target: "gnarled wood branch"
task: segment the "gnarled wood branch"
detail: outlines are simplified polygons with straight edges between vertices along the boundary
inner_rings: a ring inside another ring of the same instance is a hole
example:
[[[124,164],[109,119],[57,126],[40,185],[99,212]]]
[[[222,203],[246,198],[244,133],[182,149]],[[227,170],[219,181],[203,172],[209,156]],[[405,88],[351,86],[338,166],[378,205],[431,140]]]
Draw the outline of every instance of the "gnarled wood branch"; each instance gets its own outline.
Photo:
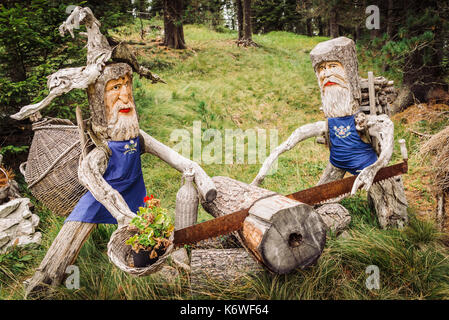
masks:
[[[66,21],[62,23],[59,29],[61,35],[68,31],[74,38],[73,29],[78,28],[80,24],[86,25],[88,38],[87,51],[87,65],[84,67],[62,69],[49,76],[47,86],[50,92],[48,96],[38,103],[22,107],[19,112],[11,116],[12,119],[21,120],[49,105],[53,99],[74,89],[85,89],[98,78],[105,64],[111,57],[112,53],[112,49],[109,45],[106,38],[100,32],[100,23],[94,16],[90,8],[86,8],[76,7]]]
[[[192,167],[196,175],[194,181],[198,188],[200,194],[205,201],[209,202],[214,200],[217,194],[217,191],[213,181],[201,167],[197,163],[186,158],[167,146],[152,137],[142,130],[139,131],[144,140],[145,147],[145,151],[158,157],[180,172],[183,172]]]
[[[296,129],[287,140],[277,147],[275,149],[266,159],[254,180],[251,183],[251,185],[260,185],[264,179],[275,160],[283,153],[293,148],[297,144],[302,141],[306,139],[311,137],[323,135],[326,131],[326,121],[318,121],[318,122],[307,124]]]
[[[106,171],[108,161],[108,157],[104,150],[98,147],[93,150],[84,158],[79,167],[78,174],[80,182],[83,185],[90,191],[95,199],[104,205],[104,206],[118,222],[119,227],[130,221],[136,215],[129,208],[122,195],[109,184],[103,177],[104,172]]]

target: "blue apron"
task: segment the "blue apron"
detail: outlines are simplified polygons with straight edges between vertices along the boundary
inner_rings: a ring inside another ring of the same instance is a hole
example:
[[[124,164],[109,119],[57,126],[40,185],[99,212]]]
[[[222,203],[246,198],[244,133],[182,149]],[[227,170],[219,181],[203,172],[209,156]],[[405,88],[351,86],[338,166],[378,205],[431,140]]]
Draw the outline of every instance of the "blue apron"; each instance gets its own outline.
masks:
[[[106,181],[116,190],[121,194],[132,212],[137,212],[139,207],[144,205],[144,198],[146,194],[146,190],[143,179],[140,156],[140,146],[139,137],[125,141],[109,141],[108,145],[112,153],[109,159],[108,166],[103,176]],[[90,223],[117,224],[116,220],[103,205],[96,200],[89,190],[79,201],[72,212],[65,221],[77,221]]]
[[[333,118],[328,118],[328,123],[330,143],[330,160],[331,164],[338,168],[342,169],[356,175],[360,173],[360,171],[372,164],[377,160],[377,155],[372,146],[362,141],[356,129],[354,119],[355,115]]]

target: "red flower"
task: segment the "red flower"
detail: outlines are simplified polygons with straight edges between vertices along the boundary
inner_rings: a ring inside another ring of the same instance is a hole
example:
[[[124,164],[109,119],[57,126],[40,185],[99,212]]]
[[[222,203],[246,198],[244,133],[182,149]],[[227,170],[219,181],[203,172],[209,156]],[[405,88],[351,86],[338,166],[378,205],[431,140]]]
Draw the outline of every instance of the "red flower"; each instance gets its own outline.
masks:
[[[146,196],[144,198],[144,202],[146,202],[150,200],[150,197]]]
[[[150,199],[153,199],[153,196],[152,193]]]

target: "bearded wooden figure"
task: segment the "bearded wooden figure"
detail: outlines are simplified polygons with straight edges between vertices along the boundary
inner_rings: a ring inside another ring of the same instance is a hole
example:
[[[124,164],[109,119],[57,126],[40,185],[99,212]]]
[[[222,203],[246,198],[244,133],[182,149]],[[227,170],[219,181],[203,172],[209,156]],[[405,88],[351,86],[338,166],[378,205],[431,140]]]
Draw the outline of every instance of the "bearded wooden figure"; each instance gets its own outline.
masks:
[[[386,114],[374,114],[366,115],[360,111],[361,93],[355,44],[352,40],[345,37],[339,37],[318,44],[310,53],[312,64],[318,79],[322,101],[322,107],[326,120],[304,125],[295,130],[290,137],[275,149],[264,162],[252,185],[259,185],[264,179],[273,163],[282,153],[291,149],[303,140],[312,137],[324,136],[330,151],[330,159],[320,180],[318,185],[343,178],[347,171],[357,176],[352,188],[351,195],[355,194],[359,186],[368,191],[368,198],[370,203],[376,210],[381,227],[394,226],[401,227],[408,222],[407,213],[407,201],[405,196],[401,177],[394,177],[373,185],[373,180],[377,172],[388,164],[392,156],[394,144],[394,125]],[[331,201],[336,202],[343,197]]]
[[[83,152],[78,171],[79,182],[89,190],[79,201],[65,222],[33,277],[25,282],[27,294],[37,292],[46,287],[59,285],[63,280],[67,267],[74,262],[84,242],[98,223],[118,223],[119,227],[128,224],[135,214],[139,206],[143,206],[143,200],[146,194],[141,167],[140,157],[141,153],[149,153],[158,157],[180,172],[194,172],[194,182],[203,201],[211,201],[215,199],[217,191],[212,180],[198,164],[184,157],[139,129],[138,117],[132,91],[132,82],[133,70],[157,82],[159,78],[142,67],[136,66],[136,58],[132,55],[132,59],[127,59],[130,55],[126,48],[120,47],[124,54],[116,54],[117,47],[111,48],[106,39],[99,31],[99,24],[89,8],[76,7],[65,23],[61,25],[60,30],[67,30],[72,34],[74,26],[85,23],[88,31],[88,62],[86,67],[62,69],[49,77],[50,95],[39,103],[23,107],[17,114],[11,116],[16,119],[35,116],[37,111],[48,105],[51,99],[74,88],[87,88],[91,116],[88,122],[87,130],[94,145],[93,149]],[[84,129],[80,134],[81,143],[86,147]]]

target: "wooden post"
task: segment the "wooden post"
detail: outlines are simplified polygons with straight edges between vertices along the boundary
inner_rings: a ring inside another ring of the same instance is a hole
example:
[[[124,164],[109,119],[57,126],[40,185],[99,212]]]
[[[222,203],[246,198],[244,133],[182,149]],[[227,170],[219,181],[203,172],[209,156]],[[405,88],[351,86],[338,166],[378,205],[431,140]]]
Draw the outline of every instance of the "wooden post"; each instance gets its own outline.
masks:
[[[370,114],[372,115],[376,115],[377,113],[375,97],[374,77],[373,72],[369,71],[368,74],[368,82],[369,96]]]
[[[218,191],[216,199],[210,203],[202,202],[203,208],[215,217],[226,215],[235,211],[250,207],[249,215],[244,222],[242,230],[237,233],[241,242],[257,260],[275,273],[284,274],[289,272],[296,268],[304,268],[315,262],[321,254],[325,244],[326,234],[326,227],[320,216],[309,205],[292,200],[274,192],[225,177],[213,177],[212,179]]]
[[[86,143],[86,138],[84,133],[85,131],[82,115],[81,110],[79,106],[77,106],[76,109],[76,118],[79,132],[80,140],[80,144],[82,156],[83,159],[86,155],[86,149],[85,151]]]
[[[65,271],[69,265],[73,264],[77,257],[82,246],[96,225],[96,224],[73,221],[67,221],[62,227],[46,254],[39,267],[36,271],[32,278],[25,282],[26,296],[30,296],[38,294],[48,286],[58,286],[62,281],[65,275]]]

